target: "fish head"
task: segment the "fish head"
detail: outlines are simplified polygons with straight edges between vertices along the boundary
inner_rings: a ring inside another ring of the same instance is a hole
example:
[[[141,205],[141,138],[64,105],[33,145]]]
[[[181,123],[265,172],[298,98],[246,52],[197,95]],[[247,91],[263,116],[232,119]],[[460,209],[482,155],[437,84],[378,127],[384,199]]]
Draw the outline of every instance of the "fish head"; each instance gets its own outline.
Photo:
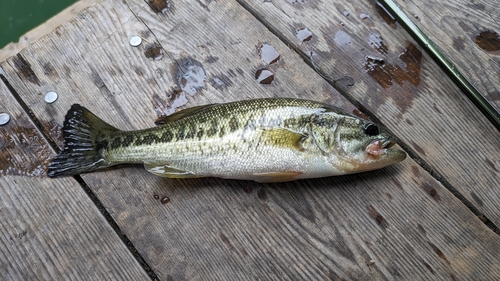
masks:
[[[334,123],[332,122],[327,131],[323,131],[321,141],[317,142],[327,156],[332,165],[344,173],[354,173],[379,169],[389,165],[403,161],[406,157],[406,153],[394,147],[396,143],[396,139],[386,132],[379,126],[369,121],[352,116],[347,116],[344,118],[336,119]]]

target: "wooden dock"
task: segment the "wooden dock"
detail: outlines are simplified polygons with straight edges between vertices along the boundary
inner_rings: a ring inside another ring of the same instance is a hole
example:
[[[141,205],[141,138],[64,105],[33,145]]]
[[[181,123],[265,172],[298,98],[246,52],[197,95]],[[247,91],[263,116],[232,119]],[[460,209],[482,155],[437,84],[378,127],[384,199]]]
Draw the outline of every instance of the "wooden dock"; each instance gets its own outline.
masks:
[[[22,51],[0,63],[0,113],[8,113],[11,121],[0,127],[0,280],[500,280],[500,132],[494,127],[420,45],[374,1],[261,0],[179,1],[104,0],[90,7]],[[209,178],[178,180],[156,177],[137,165],[127,165],[80,176],[50,179],[46,175],[47,164],[62,146],[61,127],[66,112],[74,102],[82,104],[114,126],[126,130],[152,127],[156,118],[192,106],[263,97],[297,97],[325,102],[365,115],[389,128],[410,156],[403,162],[378,171],[354,175],[271,184]],[[496,107],[500,108],[500,57],[499,38],[500,7],[491,1],[434,1],[396,0],[399,5]],[[43,100],[49,91],[59,96],[52,104]],[[142,44],[134,47],[129,42],[134,35],[142,38]]]

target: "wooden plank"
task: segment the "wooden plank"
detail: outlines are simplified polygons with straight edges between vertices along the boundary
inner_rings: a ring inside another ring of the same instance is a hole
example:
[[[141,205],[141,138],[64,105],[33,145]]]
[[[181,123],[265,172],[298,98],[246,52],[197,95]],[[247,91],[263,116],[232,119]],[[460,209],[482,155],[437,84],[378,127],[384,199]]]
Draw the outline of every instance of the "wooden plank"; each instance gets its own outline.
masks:
[[[46,177],[46,169],[49,159],[56,155],[4,85],[0,82],[0,113],[7,112],[12,117],[8,124],[0,127],[0,221],[0,280],[151,280],[76,181],[71,178],[66,178],[53,180]]]
[[[500,74],[500,30],[499,26],[500,20],[500,9],[497,3],[490,1],[476,1],[472,2],[460,0],[456,1],[397,1],[396,2],[423,32],[428,35],[444,53],[473,84],[499,111],[500,109]]]
[[[367,5],[366,1],[335,1],[316,3],[311,2],[291,4],[286,1],[277,2],[241,1],[250,9],[254,10],[257,15],[292,45],[306,54],[311,53],[315,66],[324,73],[333,77],[339,77],[347,74],[353,77],[356,82],[354,86],[348,88],[345,94],[351,97],[369,110],[393,132],[442,179],[461,194],[495,224],[500,226],[500,190],[490,188],[494,186],[500,186],[500,134],[431,59],[427,54],[423,52],[403,29],[393,24],[387,24],[374,2]],[[313,35],[311,41],[303,42],[295,35],[295,30],[307,28]]]
[[[154,177],[139,166],[125,166],[82,176],[160,279],[215,280],[343,279],[348,280],[371,279],[493,279],[499,275],[500,239],[446,189],[409,158],[402,163],[383,170],[359,175],[276,184],[210,179],[173,180]],[[82,103],[110,123],[122,129],[149,128],[159,112],[167,112],[185,96],[189,106],[255,97],[292,96],[328,102],[352,111],[354,107],[302,61],[299,57],[239,5],[232,1],[192,2],[175,2],[165,14],[158,15],[144,1],[126,2],[105,1],[90,8],[70,22],[2,64],[9,80],[42,124],[61,123],[66,111],[73,102]],[[192,95],[172,91],[180,87],[177,76],[179,64],[189,73],[186,57],[203,67],[207,77],[205,88]],[[133,49],[127,39],[138,33],[152,44],[157,41],[165,53],[161,60],[149,60],[145,54],[149,43]],[[258,48],[263,42],[272,45],[281,55],[280,63],[268,65],[259,58]],[[255,72],[264,67],[274,71],[275,79],[269,86],[256,83]],[[55,90],[61,97],[48,109],[38,98],[49,90]],[[163,205],[160,199],[167,195],[171,201]]]

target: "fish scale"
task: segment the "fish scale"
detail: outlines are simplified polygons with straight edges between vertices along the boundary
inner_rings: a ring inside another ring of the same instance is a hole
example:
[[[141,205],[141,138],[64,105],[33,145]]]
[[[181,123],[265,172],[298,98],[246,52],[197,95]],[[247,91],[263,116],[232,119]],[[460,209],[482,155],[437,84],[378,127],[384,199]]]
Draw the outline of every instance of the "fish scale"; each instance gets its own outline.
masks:
[[[175,178],[212,177],[253,180],[264,182],[281,181],[346,174],[380,168],[404,159],[407,155],[402,151],[390,148],[394,143],[392,137],[381,131],[371,135],[364,128],[371,123],[326,104],[307,100],[283,98],[270,98],[199,106],[180,111],[159,120],[160,126],[136,131],[121,131],[104,122],[86,109],[75,104],[67,114],[63,130],[65,138],[65,149],[54,159],[49,167],[49,176],[56,176],[83,173],[122,163],[144,163],[147,170],[156,175]],[[74,150],[75,143],[81,143],[79,147],[91,144],[86,152]],[[78,161],[83,162],[85,169],[78,168]]]

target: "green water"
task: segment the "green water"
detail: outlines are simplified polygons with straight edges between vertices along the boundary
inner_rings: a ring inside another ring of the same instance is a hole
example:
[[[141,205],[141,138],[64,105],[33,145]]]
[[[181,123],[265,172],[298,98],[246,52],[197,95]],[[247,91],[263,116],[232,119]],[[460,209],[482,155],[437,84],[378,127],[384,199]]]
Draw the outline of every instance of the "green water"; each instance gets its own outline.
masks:
[[[18,42],[20,37],[30,30],[41,24],[77,1],[75,0],[0,0],[0,48],[2,48],[10,42]]]

